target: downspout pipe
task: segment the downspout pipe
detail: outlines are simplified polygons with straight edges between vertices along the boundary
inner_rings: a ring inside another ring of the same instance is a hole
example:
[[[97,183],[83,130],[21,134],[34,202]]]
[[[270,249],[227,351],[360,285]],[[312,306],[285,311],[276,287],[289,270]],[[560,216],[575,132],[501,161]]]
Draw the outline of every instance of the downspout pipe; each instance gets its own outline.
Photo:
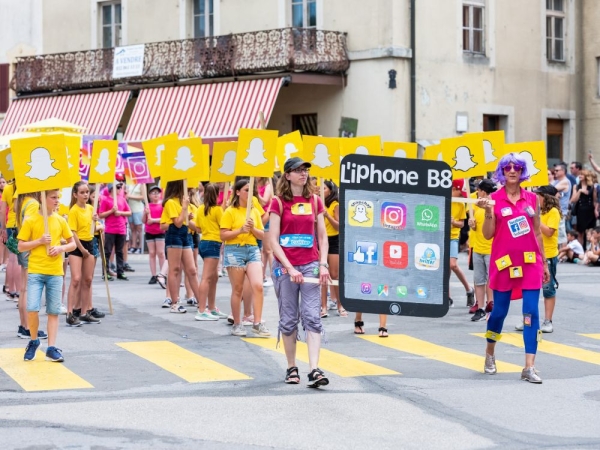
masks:
[[[410,72],[410,142],[416,142],[416,53],[415,49],[416,39],[416,13],[415,15],[416,0],[410,0],[410,43],[411,49]]]

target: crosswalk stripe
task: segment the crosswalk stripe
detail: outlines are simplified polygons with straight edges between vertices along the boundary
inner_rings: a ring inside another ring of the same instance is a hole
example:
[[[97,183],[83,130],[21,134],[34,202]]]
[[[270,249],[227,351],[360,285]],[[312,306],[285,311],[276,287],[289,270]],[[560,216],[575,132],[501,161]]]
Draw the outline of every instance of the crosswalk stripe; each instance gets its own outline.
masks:
[[[370,363],[322,348],[321,347],[319,358],[319,367],[326,372],[329,372],[342,377],[376,376],[385,375],[401,375],[401,373]],[[243,338],[244,341],[281,354],[285,354],[282,343],[276,349],[276,338],[270,338],[263,339],[253,338]],[[307,363],[309,362],[307,345],[301,342],[297,342],[297,347],[296,358],[300,361]]]
[[[600,334],[579,334],[582,336],[594,339],[600,340]]]
[[[360,338],[379,345],[399,351],[416,355],[479,372],[483,372],[485,360],[484,356],[477,355],[438,345],[409,336],[400,334],[398,335],[394,334],[386,338],[380,338],[377,336],[360,336]],[[500,361],[496,361],[497,369],[499,373],[517,373],[522,371],[521,367],[513,364]]]
[[[76,389],[93,388],[93,386],[70,370],[62,363],[58,363],[45,360],[45,354],[41,351],[37,351],[36,358],[32,361],[24,361],[24,348],[17,349],[0,349],[0,368],[26,391],[42,391]]]
[[[247,380],[252,378],[244,374],[219,363],[183,348],[169,341],[147,341],[145,342],[131,342],[117,343],[118,346],[134,354],[191,383],[202,382],[226,381],[241,380]]]
[[[546,353],[592,364],[600,365],[600,353],[571,346],[547,341],[545,339],[538,343],[538,352]],[[523,338],[521,334],[515,333],[503,333],[500,342],[521,348],[524,348]],[[479,333],[474,335],[481,337],[485,337],[485,334]]]

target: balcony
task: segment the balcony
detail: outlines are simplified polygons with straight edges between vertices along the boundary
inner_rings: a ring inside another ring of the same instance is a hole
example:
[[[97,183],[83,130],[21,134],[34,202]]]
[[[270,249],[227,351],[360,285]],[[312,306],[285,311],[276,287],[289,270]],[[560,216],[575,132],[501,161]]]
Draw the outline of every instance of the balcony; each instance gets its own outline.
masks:
[[[278,29],[211,37],[151,43],[145,44],[144,55],[144,71],[141,77],[112,79],[114,48],[33,56],[18,58],[12,85],[18,95],[75,90],[164,83],[282,72],[310,72],[324,74],[344,74],[349,66],[346,44],[346,33],[341,32],[296,28]]]

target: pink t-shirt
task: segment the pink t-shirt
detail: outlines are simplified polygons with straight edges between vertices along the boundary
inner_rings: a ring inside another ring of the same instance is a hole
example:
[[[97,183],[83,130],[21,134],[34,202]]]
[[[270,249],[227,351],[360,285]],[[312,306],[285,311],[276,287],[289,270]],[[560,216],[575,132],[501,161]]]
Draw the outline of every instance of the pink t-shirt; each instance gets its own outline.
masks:
[[[260,197],[264,197],[264,193],[268,185],[258,186],[258,193]],[[272,203],[272,197],[269,201],[263,208],[265,211],[269,211],[271,203]]]
[[[279,242],[287,258],[291,264],[295,266],[307,264],[318,260],[319,256],[317,238],[315,232],[315,219],[317,215],[324,212],[324,208],[320,198],[314,196],[308,200],[301,196],[295,196],[292,201],[288,202],[281,198],[283,214],[280,214],[279,202],[273,199],[270,206],[269,213],[280,215],[281,219]],[[317,208],[316,215],[313,210],[316,203]]]
[[[150,203],[148,206],[150,213],[149,218],[156,219],[160,219],[162,214],[163,208],[162,203]],[[145,226],[145,230],[148,234],[155,235],[159,235],[164,233],[160,228],[160,222],[155,223],[147,224]]]
[[[509,291],[513,289],[541,289],[543,280],[543,259],[535,233],[534,224],[534,218],[537,213],[537,200],[536,195],[521,188],[521,198],[514,204],[507,199],[505,187],[490,195],[495,202],[494,210],[495,218],[495,232],[491,250],[490,271],[490,287],[495,290],[502,291]]]
[[[105,232],[111,234],[125,235],[127,226],[127,217],[123,216],[116,217],[113,213],[105,218]],[[103,213],[113,208],[113,200],[112,196],[102,196],[100,200],[99,213]],[[117,195],[117,207],[118,211],[125,212],[130,211],[129,205],[123,196]]]

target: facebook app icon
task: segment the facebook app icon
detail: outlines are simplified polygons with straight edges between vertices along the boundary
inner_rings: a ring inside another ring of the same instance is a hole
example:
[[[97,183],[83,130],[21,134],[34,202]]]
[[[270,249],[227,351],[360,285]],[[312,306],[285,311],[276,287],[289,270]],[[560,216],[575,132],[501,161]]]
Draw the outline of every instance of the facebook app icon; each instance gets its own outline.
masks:
[[[377,265],[378,257],[378,244],[374,242],[356,241],[356,251],[348,253],[348,262],[355,262],[359,264]]]

